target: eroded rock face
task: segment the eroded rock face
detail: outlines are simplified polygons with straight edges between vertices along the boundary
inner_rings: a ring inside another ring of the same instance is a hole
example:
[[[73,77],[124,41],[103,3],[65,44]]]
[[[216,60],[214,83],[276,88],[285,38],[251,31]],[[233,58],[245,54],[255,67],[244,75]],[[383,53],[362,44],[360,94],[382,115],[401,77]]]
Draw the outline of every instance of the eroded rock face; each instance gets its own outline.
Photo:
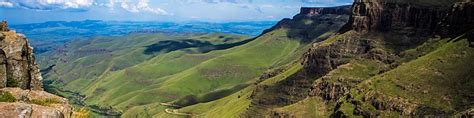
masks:
[[[453,5],[448,14],[446,18],[442,21],[442,25],[444,29],[443,33],[447,33],[453,35],[458,35],[467,31],[474,29],[474,2],[470,1],[472,2],[459,2]]]
[[[6,22],[2,22],[0,26],[0,88],[9,87],[19,87],[23,89],[42,90],[42,78],[40,73],[39,68],[35,61],[35,58],[33,54],[33,49],[29,45],[28,40],[22,34],[18,34],[14,31],[7,28]]]
[[[398,29],[413,28],[421,30],[433,30],[439,27],[438,23],[445,17],[449,10],[449,7],[438,6],[434,7],[434,6],[429,7],[408,3],[398,2],[379,0],[356,0],[353,5],[353,13],[349,22],[343,30],[353,30],[365,32],[372,31],[389,31],[393,29]]]
[[[23,118],[69,118],[72,113],[72,107],[68,103],[67,99],[48,93],[44,91],[34,90],[25,90],[18,88],[4,88],[0,90],[0,92],[7,92],[11,94],[15,98],[17,102],[0,102],[0,116],[10,118],[18,117]],[[50,101],[46,105],[45,101]],[[38,104],[44,102],[45,104]]]
[[[304,69],[307,75],[311,75],[317,77],[323,76],[325,74],[341,65],[348,63],[351,59],[368,52],[372,48],[373,40],[359,40],[360,34],[356,32],[349,33],[339,36],[337,41],[333,42],[332,44],[326,45],[318,43],[314,44],[312,48],[304,54],[304,59],[302,63],[304,65]]]

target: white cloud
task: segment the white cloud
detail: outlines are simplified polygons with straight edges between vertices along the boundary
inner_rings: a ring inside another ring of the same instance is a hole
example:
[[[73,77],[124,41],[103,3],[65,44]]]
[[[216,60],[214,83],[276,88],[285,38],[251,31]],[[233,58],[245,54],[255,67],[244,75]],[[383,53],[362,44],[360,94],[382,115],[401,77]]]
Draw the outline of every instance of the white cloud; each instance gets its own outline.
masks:
[[[29,9],[40,10],[46,10],[69,9],[82,9],[86,10],[91,7],[103,7],[112,8],[109,10],[113,10],[117,7],[133,13],[147,12],[159,15],[171,15],[163,9],[159,8],[152,8],[149,4],[150,0],[0,0],[0,6],[9,7],[17,7]]]
[[[13,3],[6,1],[0,1],[0,7],[13,7]]]
[[[18,6],[24,8],[42,10],[62,9],[81,9],[79,8],[89,7],[93,5],[94,0],[17,0],[13,1],[10,1],[14,3],[14,6]]]
[[[108,6],[113,7],[111,8],[115,7],[115,4],[119,4],[121,8],[122,8],[130,12],[136,13],[141,12],[147,12],[159,15],[171,15],[171,14],[164,10],[160,8],[153,8],[149,6],[149,0],[132,0],[134,1],[128,0],[110,0]]]

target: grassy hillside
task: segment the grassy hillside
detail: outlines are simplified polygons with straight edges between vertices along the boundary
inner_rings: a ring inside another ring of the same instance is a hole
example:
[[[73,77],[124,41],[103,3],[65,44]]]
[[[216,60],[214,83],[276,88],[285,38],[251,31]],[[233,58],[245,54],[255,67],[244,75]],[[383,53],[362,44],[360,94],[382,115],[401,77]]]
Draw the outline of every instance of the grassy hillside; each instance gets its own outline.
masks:
[[[270,70],[276,70],[285,67],[290,63],[294,63],[310,47],[312,42],[320,41],[334,34],[348,19],[348,15],[342,16],[329,14],[312,17],[303,16],[285,23],[293,24],[294,27],[286,28],[277,26],[270,31],[254,39],[243,36],[222,34],[201,34],[167,35],[160,34],[150,35],[133,35],[125,37],[107,37],[90,40],[83,40],[70,43],[53,53],[45,53],[39,61],[44,67],[43,72],[49,84],[48,90],[67,97],[78,103],[103,114],[116,115],[120,113],[129,117],[149,115],[154,115],[158,113],[163,113],[171,108],[161,105],[164,103],[180,107],[184,107],[196,104],[223,104],[221,103],[210,103],[220,99],[232,99],[227,96],[249,96],[254,83],[259,80],[260,76]],[[236,114],[243,111],[250,102],[243,100],[233,100],[237,104],[242,103],[241,107],[225,106],[227,108],[212,108],[217,109],[235,108],[226,115]],[[202,108],[189,108],[190,113]],[[219,112],[208,112],[210,116],[219,114]],[[279,76],[280,79],[285,77]]]
[[[213,101],[194,105],[178,109],[176,112],[199,117],[241,117],[258,115],[288,117],[340,117],[344,116],[355,117],[373,117],[378,116],[389,117],[418,116],[451,116],[473,108],[471,100],[474,89],[472,89],[473,68],[474,48],[468,46],[472,43],[466,39],[473,37],[466,34],[458,37],[444,38],[429,38],[423,43],[402,47],[393,47],[401,42],[396,40],[397,34],[381,34],[364,35],[364,37],[383,42],[376,50],[384,50],[397,52],[398,56],[393,62],[389,63],[364,57],[354,58],[349,62],[340,66],[314,81],[314,87],[309,90],[309,96],[289,104],[270,106],[263,106],[258,102],[260,98],[254,96],[259,94],[266,95],[276,94],[269,87],[275,86],[286,89],[281,83],[291,78],[302,70],[302,65],[298,63],[280,67],[278,74],[267,79],[262,80],[226,97]],[[339,35],[314,45],[327,46],[342,40]],[[184,115],[178,115],[167,113],[163,111],[153,111],[155,117],[184,117]],[[327,85],[321,90],[314,90],[322,85]],[[298,97],[296,96],[279,96],[283,97]],[[139,110],[144,107],[134,107]]]
[[[358,115],[353,112],[356,108],[362,112],[366,112],[369,114],[357,114],[360,115],[370,115],[379,114],[383,116],[394,116],[415,114],[421,116],[434,114],[439,116],[448,115],[452,115],[458,112],[474,107],[471,101],[474,90],[472,87],[473,81],[474,64],[472,60],[474,57],[473,48],[468,47],[469,43],[465,37],[461,37],[451,40],[442,40],[443,45],[426,55],[404,64],[392,70],[380,75],[375,76],[359,85],[350,92],[352,98],[345,98],[348,100],[341,100],[340,111],[346,115]],[[394,104],[394,110],[401,110],[399,113],[386,109],[390,104]],[[350,101],[356,101],[360,103],[355,105]],[[383,104],[381,107],[375,104]]]

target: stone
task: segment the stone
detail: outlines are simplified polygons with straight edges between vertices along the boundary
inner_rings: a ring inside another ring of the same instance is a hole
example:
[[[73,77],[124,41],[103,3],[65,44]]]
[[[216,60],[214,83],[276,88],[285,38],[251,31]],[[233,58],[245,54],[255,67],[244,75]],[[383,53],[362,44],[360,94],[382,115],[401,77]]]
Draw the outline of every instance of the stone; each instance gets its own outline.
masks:
[[[7,26],[5,21],[0,23],[0,69],[0,88],[9,87],[19,87],[23,89],[43,90],[42,85],[42,78],[40,73],[39,68],[35,61],[35,58],[33,52],[33,48],[29,44],[28,40],[21,34],[19,34],[12,30],[9,30]]]
[[[68,100],[64,98],[48,93],[44,91],[34,90],[25,90],[18,88],[4,88],[0,90],[0,91],[4,92],[8,92],[12,94],[18,102],[9,102],[11,103],[4,102],[0,102],[0,117],[9,117],[32,118],[39,118],[43,117],[50,118],[69,118],[73,111],[72,106],[68,104]],[[56,100],[56,102],[46,105],[39,105],[30,102],[33,100],[40,100],[42,101],[50,99]]]
[[[9,31],[8,26],[6,21],[2,21],[1,23],[0,21],[0,31]]]

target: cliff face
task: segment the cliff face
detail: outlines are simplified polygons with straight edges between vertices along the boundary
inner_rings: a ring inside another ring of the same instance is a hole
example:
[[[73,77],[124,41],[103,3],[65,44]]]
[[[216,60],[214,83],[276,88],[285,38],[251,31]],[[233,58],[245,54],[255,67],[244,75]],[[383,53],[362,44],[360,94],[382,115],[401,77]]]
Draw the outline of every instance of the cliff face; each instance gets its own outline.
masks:
[[[12,30],[8,29],[6,22],[2,22],[0,25],[0,88],[9,87],[19,87],[23,89],[42,90],[42,84],[41,82],[42,78],[38,66],[35,61],[32,47],[30,47],[27,39],[23,35],[19,34]]]
[[[330,19],[330,17],[338,15],[342,15],[341,16],[340,20],[331,21],[333,22],[332,24],[338,23],[341,22],[347,22],[347,18],[351,13],[351,6],[340,6],[338,7],[304,7],[300,9],[300,13],[294,16],[293,19],[287,18],[284,19],[277,23],[277,25],[276,25],[271,28],[264,31],[263,34],[278,28],[300,29],[307,30],[322,22],[326,22],[326,20],[333,20],[335,19]],[[302,23],[300,22],[310,21],[312,23]],[[325,15],[326,19],[323,19]]]
[[[434,5],[430,6],[417,4],[413,2],[409,2],[400,0],[356,0],[353,5],[352,14],[349,23],[341,31],[355,30],[360,32],[379,31],[385,32],[395,30],[404,30],[428,32],[440,32],[445,31],[444,34],[465,32],[473,27],[473,2],[455,2],[454,0],[450,1],[445,1],[445,5]],[[453,4],[455,5],[448,5]]]
[[[351,13],[351,8],[348,6],[343,6],[339,7],[302,7],[299,14],[302,15],[313,16],[323,14],[331,14],[346,15],[350,15]]]
[[[355,29],[353,30],[365,32],[372,31],[389,31],[393,29],[413,28],[425,30],[437,29],[439,21],[441,21],[448,11],[449,9],[446,7],[430,7],[422,6],[414,4],[406,3],[397,3],[385,1],[356,0],[353,5],[352,13],[353,13],[348,24],[347,25],[344,30]]]
[[[68,104],[67,99],[45,92],[42,87],[42,78],[35,60],[32,47],[30,47],[27,39],[22,34],[18,34],[14,31],[9,29],[5,21],[0,23],[0,117],[7,117],[36,118],[40,117],[57,118],[70,118],[72,111],[72,107]]]
[[[444,29],[442,30],[445,30],[441,33],[454,34],[458,34],[463,33],[469,30],[474,28],[474,2],[457,2],[459,3],[454,4],[450,10],[447,15],[442,21],[442,23],[440,23]]]
[[[360,34],[353,37],[346,37],[333,44],[338,45],[318,46],[314,47],[307,52],[304,56],[304,64],[308,73],[320,75],[324,74],[340,65],[347,63],[348,59],[343,59],[356,57],[350,55],[356,55],[367,54],[369,50],[366,50],[374,46],[366,44],[363,45],[354,43],[358,40],[357,36],[364,35],[371,32],[382,32],[386,33],[391,32],[404,38],[393,39],[399,41],[383,41],[401,47],[411,47],[423,43],[430,35],[439,34],[446,36],[451,35],[458,35],[474,28],[474,17],[473,13],[474,7],[473,2],[452,2],[453,5],[437,5],[429,6],[416,4],[415,2],[407,2],[400,0],[356,0],[352,7],[352,14],[347,24],[341,29],[340,33],[345,33],[348,31],[353,30]],[[337,10],[324,11],[324,9],[314,9],[302,8],[302,14],[317,14],[321,12],[332,12]],[[390,60],[383,59],[386,52],[383,54],[375,54],[375,56],[370,58],[378,58],[385,62]],[[347,40],[354,40],[349,42],[351,46],[336,47],[347,44],[336,44],[347,42]],[[445,3],[451,3],[450,0]]]

